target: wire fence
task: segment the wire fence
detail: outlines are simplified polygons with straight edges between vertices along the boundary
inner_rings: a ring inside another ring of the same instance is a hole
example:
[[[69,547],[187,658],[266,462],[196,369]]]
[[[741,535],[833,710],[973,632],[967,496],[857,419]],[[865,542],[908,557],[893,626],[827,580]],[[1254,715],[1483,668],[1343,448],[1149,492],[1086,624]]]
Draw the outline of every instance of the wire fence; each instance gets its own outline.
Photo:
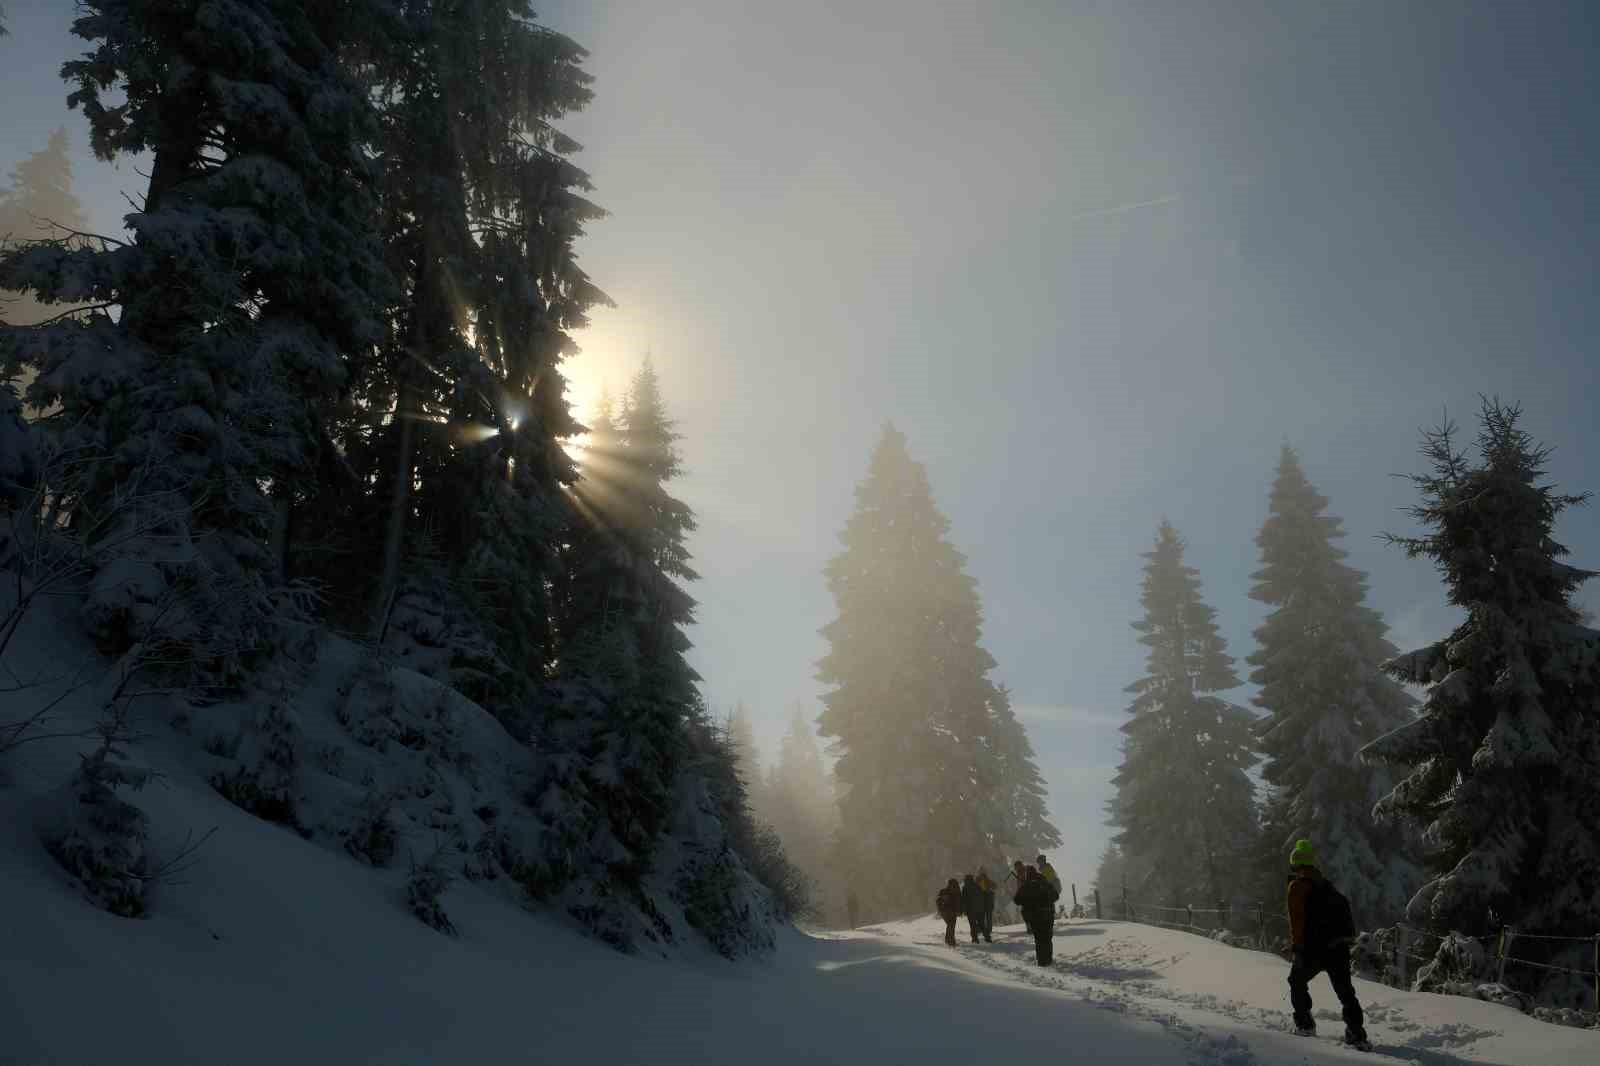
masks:
[[[1389,964],[1389,975],[1399,987],[1410,988],[1412,970],[1438,961],[1441,946],[1451,937],[1476,941],[1493,968],[1495,982],[1504,984],[1507,967],[1520,967],[1541,972],[1565,974],[1592,983],[1592,1009],[1600,1019],[1600,933],[1581,935],[1521,932],[1510,927],[1488,934],[1442,934],[1401,924],[1391,925],[1393,945],[1379,953]],[[1289,926],[1286,916],[1268,913],[1263,900],[1240,906],[1221,899],[1213,908],[1130,900],[1126,893],[1110,907],[1105,906],[1097,889],[1092,896],[1094,916],[1115,918],[1203,934],[1215,938],[1225,933],[1234,946],[1281,954],[1289,948]],[[1592,960],[1589,966],[1578,967],[1523,957],[1512,953],[1517,941],[1536,941],[1548,944],[1590,945]]]

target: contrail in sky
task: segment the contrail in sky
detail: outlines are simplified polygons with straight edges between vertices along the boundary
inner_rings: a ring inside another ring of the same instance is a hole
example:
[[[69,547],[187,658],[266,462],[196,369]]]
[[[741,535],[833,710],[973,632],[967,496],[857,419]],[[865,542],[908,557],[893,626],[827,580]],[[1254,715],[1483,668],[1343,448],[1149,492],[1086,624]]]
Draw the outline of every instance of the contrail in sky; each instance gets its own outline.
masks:
[[[1163,205],[1177,202],[1181,198],[1179,194],[1171,194],[1160,198],[1079,212],[1068,217],[1069,222],[1088,218],[1114,215],[1128,212],[1139,209]]]

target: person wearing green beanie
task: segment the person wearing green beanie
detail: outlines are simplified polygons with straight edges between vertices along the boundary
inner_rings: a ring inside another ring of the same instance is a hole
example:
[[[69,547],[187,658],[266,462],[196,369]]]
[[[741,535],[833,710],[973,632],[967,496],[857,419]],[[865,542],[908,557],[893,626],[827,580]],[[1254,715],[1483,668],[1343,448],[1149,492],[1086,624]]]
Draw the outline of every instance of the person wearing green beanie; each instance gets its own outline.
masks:
[[[1288,980],[1296,1030],[1300,1035],[1314,1035],[1316,1030],[1313,1014],[1308,982],[1324,971],[1341,1003],[1346,1030],[1345,1043],[1358,1047],[1371,1048],[1364,1027],[1364,1014],[1353,986],[1350,965],[1350,945],[1356,934],[1348,900],[1321,874],[1311,840],[1298,838],[1289,856],[1290,870],[1286,896],[1293,961]]]

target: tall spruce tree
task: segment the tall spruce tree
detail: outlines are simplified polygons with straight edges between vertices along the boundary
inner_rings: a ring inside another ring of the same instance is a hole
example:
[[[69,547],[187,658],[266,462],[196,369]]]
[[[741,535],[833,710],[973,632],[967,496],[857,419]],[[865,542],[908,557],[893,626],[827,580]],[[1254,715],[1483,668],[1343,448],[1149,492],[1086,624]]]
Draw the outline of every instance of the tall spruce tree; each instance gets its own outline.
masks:
[[[1255,631],[1258,647],[1247,661],[1255,668],[1248,679],[1260,688],[1252,701],[1267,714],[1256,726],[1265,757],[1261,775],[1275,792],[1264,808],[1264,854],[1273,883],[1281,882],[1288,850],[1296,838],[1315,838],[1323,867],[1349,898],[1359,923],[1375,923],[1398,916],[1422,879],[1412,837],[1393,824],[1377,824],[1370,811],[1392,787],[1391,775],[1358,759],[1360,748],[1412,719],[1416,700],[1381,671],[1381,663],[1396,654],[1379,613],[1365,605],[1366,576],[1343,563],[1347,553],[1333,544],[1343,534],[1339,518],[1326,514],[1327,500],[1306,479],[1294,449],[1284,445],[1271,493],[1269,514],[1256,539],[1262,557],[1250,596],[1274,609]]]
[[[1118,913],[1114,908],[1120,903],[1121,893],[1126,876],[1126,870],[1123,855],[1120,848],[1114,843],[1108,843],[1102,852],[1096,870],[1094,885],[1101,895],[1103,911],[1107,907],[1114,916]]]
[[[409,0],[399,5],[399,28],[363,56],[380,107],[383,229],[390,268],[401,283],[401,297],[388,307],[382,344],[356,373],[340,426],[355,505],[333,498],[318,522],[319,540],[339,545],[337,553],[318,548],[319,576],[342,593],[341,602],[367,605],[373,630],[481,701],[521,736],[530,733],[528,702],[554,664],[557,645],[547,593],[555,583],[565,506],[563,491],[577,474],[560,441],[580,432],[569,410],[559,361],[576,350],[570,333],[585,326],[588,309],[607,300],[577,265],[574,242],[602,212],[585,198],[589,177],[569,160],[579,147],[552,125],[591,98],[580,46],[536,22],[526,0],[470,0],[454,4]],[[372,529],[383,529],[380,552],[369,550]]]
[[[997,765],[996,775],[999,782],[1000,822],[1014,835],[1002,841],[1007,855],[1029,855],[1059,847],[1062,843],[1061,833],[1048,818],[1048,791],[1037,766],[1034,750],[1025,728],[1012,709],[1009,689],[1003,684],[995,686],[990,703],[990,732],[992,753]]]
[[[810,720],[798,706],[791,709],[789,724],[758,799],[757,814],[777,832],[788,858],[817,886],[829,885],[828,845],[838,820],[831,789]],[[835,906],[838,902],[824,887],[815,889],[813,903],[819,908]]]
[[[549,830],[537,890],[555,893],[570,886],[567,908],[601,932],[628,920],[609,905],[594,911],[589,886],[601,882],[636,895],[650,869],[655,847],[670,825],[689,730],[700,708],[698,677],[685,658],[694,603],[682,585],[695,578],[685,540],[695,527],[691,509],[671,495],[666,484],[680,473],[679,436],[667,411],[653,367],[647,362],[635,378],[620,416],[614,423],[606,412],[590,426],[597,441],[574,494],[577,519],[567,554],[570,576],[561,598],[563,640],[550,718],[542,730],[542,810]]]
[[[1176,904],[1226,897],[1236,888],[1237,870],[1256,831],[1253,787],[1246,772],[1255,763],[1250,713],[1214,694],[1239,685],[1212,609],[1201,600],[1198,572],[1183,563],[1184,543],[1170,523],[1162,521],[1145,568],[1142,597],[1145,617],[1132,625],[1149,651],[1146,676],[1131,684],[1130,720],[1124,725],[1124,760],[1114,780],[1117,791],[1110,808],[1118,832],[1115,839],[1131,866],[1146,868],[1142,883],[1129,889]]]
[[[760,794],[764,786],[762,769],[750,709],[740,700],[728,713],[723,724],[723,732],[736,769],[745,785],[746,797],[752,806],[759,808]]]
[[[345,357],[375,344],[389,281],[381,261],[369,147],[375,131],[371,101],[340,60],[339,45],[357,28],[381,23],[383,5],[357,0],[300,7],[261,0],[86,0],[73,29],[92,49],[62,69],[76,88],[68,100],[89,118],[92,147],[102,160],[150,152],[150,178],[140,209],[126,217],[132,240],[42,241],[0,257],[0,288],[28,291],[43,304],[89,303],[82,312],[29,328],[0,328],[0,359],[9,371],[34,370],[27,400],[37,409],[57,409],[44,430],[50,448],[82,457],[51,485],[71,522],[99,544],[115,537],[123,562],[98,574],[86,609],[93,632],[107,647],[127,646],[170,587],[186,596],[187,635],[199,643],[218,635],[233,649],[259,647],[284,606],[271,592],[282,578],[270,549],[276,497],[304,490],[327,449],[322,417],[345,372]]]
[[[67,241],[87,239],[77,236],[88,227],[80,202],[72,190],[72,173],[66,128],[59,128],[53,131],[45,148],[29,156],[12,170],[10,187],[0,194],[0,249],[9,244],[50,240]],[[40,302],[32,293],[0,291],[0,322],[18,326],[36,325],[54,316],[66,313],[79,305],[64,303],[48,306]],[[35,375],[31,367],[23,366],[15,384],[16,395],[25,395]]]
[[[822,736],[834,739],[840,790],[839,868],[868,910],[880,913],[924,907],[938,885],[955,870],[1000,862],[1000,842],[1015,839],[1022,831],[1004,821],[1005,789],[992,749],[990,708],[996,691],[988,676],[995,663],[981,645],[981,615],[975,583],[964,571],[965,558],[945,539],[949,523],[934,503],[924,468],[910,457],[903,434],[887,425],[873,453],[868,473],[856,492],[856,509],[841,535],[843,550],[824,571],[839,614],[821,631],[831,648],[818,664],[818,679],[829,687],[818,722]]]
[[[1520,428],[1520,408],[1484,399],[1475,463],[1456,450],[1452,425],[1425,432],[1422,451],[1432,470],[1413,478],[1422,500],[1410,513],[1426,530],[1421,536],[1391,538],[1411,556],[1432,559],[1445,581],[1449,601],[1467,616],[1445,639],[1391,660],[1387,668],[1398,679],[1427,686],[1420,717],[1367,745],[1363,756],[1407,768],[1408,773],[1378,807],[1382,813],[1408,816],[1424,826],[1428,879],[1410,903],[1410,918],[1436,929],[1482,930],[1503,922],[1532,933],[1588,935],[1600,922],[1600,634],[1580,624],[1572,595],[1593,573],[1560,562],[1569,550],[1553,538],[1559,515],[1588,497],[1560,493],[1543,481],[1549,452]],[[1518,947],[1538,962],[1555,942],[1528,941]]]
[[[72,170],[68,147],[68,134],[64,127],[52,131],[46,146],[17,164],[11,173],[9,187],[0,193],[0,242],[13,243],[68,237],[85,230],[87,226],[81,203],[72,190]],[[32,324],[36,319],[20,312],[16,306],[0,304],[5,320],[14,325]]]

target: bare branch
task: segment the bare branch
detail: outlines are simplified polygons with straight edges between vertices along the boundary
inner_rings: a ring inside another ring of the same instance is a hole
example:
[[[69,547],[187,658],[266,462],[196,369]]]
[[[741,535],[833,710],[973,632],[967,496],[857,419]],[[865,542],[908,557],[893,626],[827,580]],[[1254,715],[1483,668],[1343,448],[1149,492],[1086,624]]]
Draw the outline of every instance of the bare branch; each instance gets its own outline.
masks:
[[[119,306],[120,301],[104,301],[89,304],[75,305],[67,310],[40,321],[21,328],[32,329],[39,329],[83,312],[107,309],[112,307]]]
[[[193,830],[187,832],[182,846],[169,858],[157,866],[141,874],[133,875],[146,883],[156,883],[171,886],[187,883],[176,879],[192,867],[198,860],[198,850],[217,832],[218,826],[213,826],[202,835],[199,840],[193,840]]]

